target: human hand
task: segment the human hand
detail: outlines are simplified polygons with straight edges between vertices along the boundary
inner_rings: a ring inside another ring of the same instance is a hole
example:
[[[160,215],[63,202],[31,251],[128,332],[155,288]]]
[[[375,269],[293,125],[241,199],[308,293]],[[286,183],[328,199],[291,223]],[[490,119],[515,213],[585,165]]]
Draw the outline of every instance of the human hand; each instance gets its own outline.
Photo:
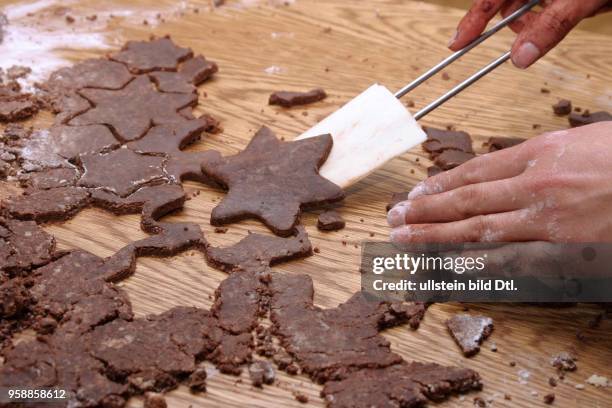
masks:
[[[576,128],[543,134],[514,147],[477,157],[456,168],[430,178],[418,184],[410,193],[407,200],[396,205],[388,214],[392,241],[402,243],[467,242],[489,241],[494,242],[528,241],[571,242],[612,242],[612,120]]]
[[[541,4],[543,8],[541,11],[530,11],[517,20],[510,24],[510,28],[518,34],[511,51],[513,64],[520,68],[527,68],[553,48],[582,20],[593,15],[610,8],[612,2],[608,0],[542,0]],[[499,12],[505,17],[525,4],[528,0],[474,0],[473,5],[458,25],[457,32],[449,43],[449,48],[455,51],[464,47],[481,34],[490,20]]]

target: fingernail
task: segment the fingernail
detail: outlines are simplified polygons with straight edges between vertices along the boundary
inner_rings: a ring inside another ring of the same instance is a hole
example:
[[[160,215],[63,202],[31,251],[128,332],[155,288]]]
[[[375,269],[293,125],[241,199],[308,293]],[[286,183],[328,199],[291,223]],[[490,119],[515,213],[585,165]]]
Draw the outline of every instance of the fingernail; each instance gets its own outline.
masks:
[[[424,182],[419,182],[409,193],[407,197],[410,201],[416,198],[426,194],[426,187]]]
[[[522,69],[526,68],[532,64],[540,57],[541,53],[539,49],[531,42],[526,42],[519,47],[516,53],[512,57],[512,61],[515,66]]]
[[[408,210],[409,203],[405,202],[402,202],[393,207],[387,214],[387,219],[389,226],[394,228],[400,226],[405,225],[406,214]]]
[[[447,45],[448,45],[449,48],[453,46],[453,45],[456,41],[458,37],[459,33],[458,31],[455,31],[454,35],[452,36]]]
[[[406,226],[402,226],[402,227],[395,228],[391,231],[390,236],[391,243],[392,242],[397,242],[395,243],[404,242],[408,242],[412,236],[410,227]]]

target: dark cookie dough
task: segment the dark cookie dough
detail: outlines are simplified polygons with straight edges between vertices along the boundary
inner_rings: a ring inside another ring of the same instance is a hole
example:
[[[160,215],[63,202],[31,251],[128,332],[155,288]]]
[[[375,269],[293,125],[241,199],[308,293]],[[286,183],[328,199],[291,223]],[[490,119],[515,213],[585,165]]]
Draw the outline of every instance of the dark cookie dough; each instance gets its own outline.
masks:
[[[336,211],[330,210],[326,211],[319,215],[317,223],[317,229],[324,231],[334,231],[342,229],[345,227],[345,222],[341,215]]]
[[[11,275],[22,275],[27,273],[34,267],[38,267],[44,265],[53,260],[55,251],[55,239],[32,221],[19,221],[11,219],[4,219],[0,217],[0,260],[0,273]]]
[[[456,150],[467,153],[473,153],[472,142],[470,135],[468,133],[461,131],[445,130],[429,127],[423,127],[423,129],[427,135],[427,140],[422,145],[425,151],[435,156],[446,150]]]
[[[594,123],[605,121],[612,121],[612,114],[604,111],[598,111],[600,112],[589,113],[591,112],[577,113],[574,112],[570,114],[568,118],[569,122],[572,127],[577,127],[587,125]]]
[[[68,67],[62,68],[52,73],[47,81],[41,86],[47,91],[54,95],[58,96],[62,94],[66,94],[72,91],[84,88],[113,89],[115,90],[123,88],[128,82],[134,78],[129,72],[124,64],[104,59],[89,59]]]
[[[107,127],[101,125],[81,126],[60,126],[52,126],[49,130],[35,131],[30,137],[23,139],[16,143],[20,158],[26,163],[22,166],[27,171],[39,170],[47,168],[66,167],[72,167],[68,160],[74,160],[80,155],[92,154],[116,148],[120,145]]]
[[[275,274],[270,282],[271,310],[271,319],[274,324],[274,333],[279,337],[281,344],[295,359],[305,373],[318,382],[323,383],[329,380],[344,378],[353,371],[370,367],[384,367],[402,362],[401,356],[391,352],[389,342],[377,333],[382,329],[406,322],[416,327],[424,315],[425,307],[421,304],[392,304],[367,299],[365,294],[359,292],[346,302],[336,308],[324,309],[313,306],[313,286],[311,278],[306,275],[288,276]]]
[[[138,154],[129,149],[121,148],[106,154],[98,154],[84,155],[80,157],[80,163],[83,169],[83,175],[78,183],[79,187],[100,188],[124,197],[134,192],[142,186],[166,179],[163,170],[163,158]]]
[[[28,308],[31,302],[31,298],[28,291],[26,289],[22,280],[18,279],[12,279],[0,285],[0,319],[14,318],[24,313]]]
[[[145,186],[139,189],[132,194],[124,198],[104,190],[92,190],[92,200],[93,204],[119,215],[142,212],[141,224],[144,230],[148,232],[155,232],[156,220],[169,213],[183,207],[185,200],[185,194],[181,186],[176,184],[162,184],[158,185]]]
[[[253,339],[251,333],[242,333],[238,335],[223,335],[220,344],[210,356],[210,360],[214,362],[217,367],[222,373],[234,375],[240,375],[242,371],[241,366],[248,363],[252,360],[253,346]]]
[[[13,122],[30,118],[38,112],[39,108],[38,101],[33,96],[25,94],[7,97],[0,97],[0,122]]]
[[[123,88],[119,90],[108,90],[87,88],[79,90],[80,95],[90,101],[92,108],[70,120],[70,125],[84,125],[103,124],[111,127],[117,137],[125,141],[131,141],[142,137],[154,125],[170,124],[186,120],[177,112],[185,107],[197,105],[197,94],[174,94],[158,92],[147,76],[139,76]]]
[[[215,292],[215,302],[212,308],[212,311],[219,321],[219,325],[226,331],[233,334],[249,333],[254,329],[257,323],[257,318],[266,312],[262,307],[262,297],[265,293],[266,289],[265,285],[257,274],[253,272],[238,272],[231,275],[221,283]]]
[[[475,157],[475,153],[468,153],[463,151],[457,150],[453,150],[450,149],[442,151],[439,155],[437,155],[434,161],[436,166],[445,171],[452,169],[470,160]]]
[[[212,151],[196,152],[182,152],[183,149],[200,139],[202,131],[210,131],[210,121],[205,118],[200,118],[169,125],[155,126],[140,140],[128,143],[128,147],[135,151],[150,154],[162,154],[168,157],[164,165],[167,174],[173,182],[179,183],[183,180],[188,179],[203,182],[207,181],[202,172],[201,163],[211,160],[217,156]]]
[[[47,190],[62,187],[74,186],[79,176],[79,171],[73,167],[61,167],[59,168],[52,168],[43,170],[38,172],[26,173],[20,177],[20,184],[25,187],[27,192],[34,192],[38,190]]]
[[[150,74],[151,78],[157,85],[158,90],[162,92],[179,93],[192,93],[196,91],[196,86],[209,79],[212,75],[218,71],[218,67],[216,63],[207,60],[203,55],[190,59],[182,63],[177,72],[158,71]]]
[[[344,196],[342,189],[319,175],[318,170],[326,159],[332,147],[333,140],[329,134],[291,142],[283,142],[278,140],[269,128],[262,127],[255,135],[245,150],[236,155],[204,162],[202,166],[204,173],[229,189],[227,196],[212,212],[211,223],[217,226],[248,218],[259,218],[278,235],[287,236],[292,234],[299,219],[300,212],[303,207],[313,207],[342,200]]]
[[[268,385],[273,384],[275,380],[275,371],[273,367],[268,361],[259,360],[252,363],[249,367],[249,375],[253,386],[260,388],[265,384]]]
[[[107,260],[107,265],[105,268],[105,280],[115,282],[124,279],[134,272],[136,257],[148,256],[167,257],[176,255],[186,250],[194,248],[200,250],[204,250],[208,245],[200,228],[199,225],[190,223],[155,223],[145,230],[157,234],[144,239],[130,243]]]
[[[297,229],[297,233],[294,237],[282,238],[257,234],[250,234],[235,245],[225,248],[219,248],[211,247],[207,249],[207,259],[214,266],[227,272],[232,272],[238,270],[259,272],[266,269],[271,265],[276,263],[307,256],[312,255],[312,247],[305,230],[301,225]]]
[[[446,325],[453,338],[463,352],[464,356],[469,357],[475,355],[480,350],[480,346],[485,339],[488,338],[493,330],[493,320],[485,316],[474,316],[466,314],[456,314],[446,321]]]
[[[492,152],[512,147],[522,143],[527,140],[522,138],[502,137],[490,137],[487,143],[489,147],[489,152]]]
[[[442,366],[432,363],[405,362],[384,368],[372,369],[365,369],[352,374],[340,381],[334,381],[326,383],[321,395],[326,399],[328,407],[351,407],[355,408],[380,407],[401,407],[405,408],[422,407],[430,400],[435,401],[442,401],[452,394],[482,389],[479,373],[469,369]]]
[[[100,258],[84,251],[75,251],[55,261],[36,270],[33,275],[34,282],[30,290],[31,296],[35,303],[33,307],[35,313],[42,316],[48,315],[61,322],[64,329],[68,329],[72,332],[84,333],[98,325],[118,317],[128,319],[132,317],[131,306],[126,293],[104,281],[103,269],[104,261]]]
[[[570,100],[564,99],[560,99],[556,104],[552,105],[553,112],[557,115],[560,116],[564,116],[570,114],[572,111],[572,104]]]
[[[194,393],[205,392],[206,390],[206,385],[207,373],[205,367],[198,367],[189,377],[186,384],[190,389],[190,391]]]
[[[17,196],[11,197],[1,203],[0,208],[14,218],[22,220],[32,220],[38,222],[45,222],[66,220],[71,218],[88,204],[90,195],[86,189],[75,187],[61,187],[51,189],[38,191],[29,195]]]
[[[218,328],[215,320],[208,311],[187,307],[178,307],[161,314],[131,321],[118,319],[94,329],[91,335],[91,353],[97,359],[103,362],[112,377],[125,378],[133,386],[142,391],[163,391],[177,387],[177,376],[188,375],[195,371],[197,361],[207,356],[217,347],[222,333]]]
[[[119,53],[112,54],[111,59],[125,64],[132,73],[139,74],[155,71],[176,71],[178,64],[182,61],[192,56],[192,51],[188,48],[178,47],[169,37],[154,39],[148,41],[128,41]]]
[[[290,107],[307,104],[323,100],[327,95],[325,91],[319,87],[306,92],[301,92],[279,91],[272,93],[269,98],[269,105],[279,105],[285,107]]]

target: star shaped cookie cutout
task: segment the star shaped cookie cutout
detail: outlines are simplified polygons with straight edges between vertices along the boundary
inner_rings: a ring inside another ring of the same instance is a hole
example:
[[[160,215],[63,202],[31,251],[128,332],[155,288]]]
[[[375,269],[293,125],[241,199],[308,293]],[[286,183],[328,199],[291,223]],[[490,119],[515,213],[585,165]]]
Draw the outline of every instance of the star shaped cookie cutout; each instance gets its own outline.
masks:
[[[178,64],[193,55],[191,49],[177,46],[168,36],[147,41],[128,41],[121,51],[111,56],[111,59],[125,64],[132,73],[139,74],[158,70],[165,71],[176,71]]]
[[[73,118],[68,124],[73,125],[82,125],[103,124],[112,128],[117,137],[123,141],[131,141],[140,138],[153,126],[174,123],[187,120],[177,112],[184,108],[197,105],[197,94],[159,93],[148,77],[144,76],[139,76],[122,89],[118,90],[90,89],[81,89],[78,93],[94,106],[85,112]]]
[[[279,141],[271,130],[263,126],[255,135],[245,150],[235,155],[224,158],[219,157],[203,163],[202,168],[206,175],[229,189],[228,194],[212,212],[211,221],[212,225],[221,225],[248,218],[257,218],[263,222],[278,235],[288,236],[293,233],[302,209],[315,207],[342,200],[344,196],[343,189],[319,175],[318,170],[327,158],[333,143],[331,136],[327,135],[289,142]]]
[[[90,154],[80,156],[80,162],[84,172],[78,183],[80,187],[99,188],[111,192],[122,197],[132,194],[142,186],[165,180],[166,175],[163,171],[163,157],[141,155],[125,148],[121,148],[110,152]]]

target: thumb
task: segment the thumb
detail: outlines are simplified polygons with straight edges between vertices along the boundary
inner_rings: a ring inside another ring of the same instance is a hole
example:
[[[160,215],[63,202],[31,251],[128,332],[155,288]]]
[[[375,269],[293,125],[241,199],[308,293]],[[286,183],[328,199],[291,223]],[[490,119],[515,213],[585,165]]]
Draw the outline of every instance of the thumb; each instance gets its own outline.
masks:
[[[606,4],[609,0],[585,0],[581,1],[567,0],[558,0],[553,2],[541,12],[534,17],[530,24],[525,26],[516,39],[512,48],[512,62],[519,68],[527,68],[556,46],[580,21],[591,15]]]
[[[512,62],[519,68],[527,68],[552,49],[583,19],[591,15],[607,3],[607,0],[585,0],[581,1],[567,0],[559,0],[553,2],[535,17],[531,23],[525,26],[516,39],[512,48]]]

